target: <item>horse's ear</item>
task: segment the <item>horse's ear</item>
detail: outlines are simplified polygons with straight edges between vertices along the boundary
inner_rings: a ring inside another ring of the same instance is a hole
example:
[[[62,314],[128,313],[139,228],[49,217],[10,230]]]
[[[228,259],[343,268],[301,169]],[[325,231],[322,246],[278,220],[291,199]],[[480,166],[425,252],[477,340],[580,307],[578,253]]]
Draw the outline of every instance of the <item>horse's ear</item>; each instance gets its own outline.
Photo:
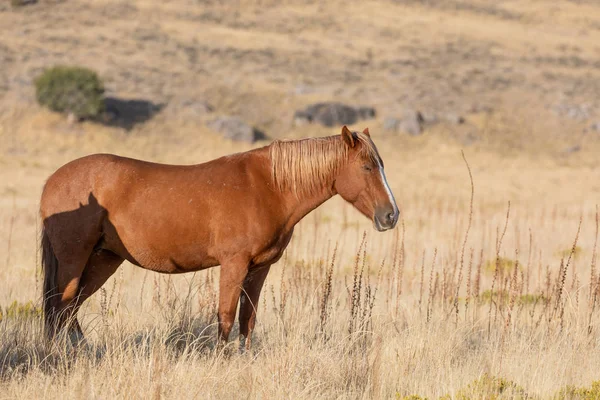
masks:
[[[343,140],[351,147],[354,147],[355,143],[354,137],[351,131],[344,125],[342,129],[341,135]]]
[[[363,130],[363,134],[368,135],[366,136],[370,137],[370,135],[368,127]]]

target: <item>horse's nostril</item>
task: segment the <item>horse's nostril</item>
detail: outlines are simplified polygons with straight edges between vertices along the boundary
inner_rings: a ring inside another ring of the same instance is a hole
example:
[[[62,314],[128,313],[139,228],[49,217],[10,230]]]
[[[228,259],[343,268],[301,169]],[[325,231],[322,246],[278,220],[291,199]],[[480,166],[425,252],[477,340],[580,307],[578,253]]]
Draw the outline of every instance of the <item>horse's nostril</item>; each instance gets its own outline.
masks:
[[[391,212],[386,215],[387,221],[391,223],[393,222],[395,217],[395,213],[393,212]]]

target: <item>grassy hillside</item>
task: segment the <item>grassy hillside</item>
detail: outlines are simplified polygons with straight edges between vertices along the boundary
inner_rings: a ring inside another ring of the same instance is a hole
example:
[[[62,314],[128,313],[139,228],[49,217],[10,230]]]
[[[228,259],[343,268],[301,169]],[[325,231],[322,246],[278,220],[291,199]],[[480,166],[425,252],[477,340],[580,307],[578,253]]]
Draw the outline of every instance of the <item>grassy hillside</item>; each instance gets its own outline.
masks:
[[[66,392],[68,397],[238,398],[242,392],[253,398],[401,398],[408,395],[489,397],[480,385],[497,385],[496,376],[515,382],[500,398],[550,398],[563,389],[566,397],[600,379],[595,363],[600,357],[598,272],[595,264],[597,205],[600,201],[600,132],[591,127],[600,121],[600,8],[594,1],[375,1],[371,2],[229,1],[47,1],[21,7],[0,3],[0,310],[0,398],[51,397]],[[86,349],[47,348],[42,344],[35,309],[40,293],[38,265],[39,197],[46,178],[62,164],[89,153],[108,152],[162,162],[190,164],[268,144],[268,140],[251,145],[229,142],[205,126],[206,121],[221,115],[237,115],[276,139],[338,134],[340,127],[294,126],[294,111],[320,100],[375,107],[376,118],[355,123],[354,129],[369,128],[385,162],[388,180],[402,211],[404,227],[381,235],[372,230],[371,223],[339,199],[333,199],[301,222],[284,259],[272,268],[261,299],[256,345],[251,355],[214,349],[216,284],[219,269],[169,279],[126,264],[82,310],[83,327],[90,341]],[[104,80],[109,98],[138,101],[154,111],[126,129],[89,122],[73,123],[36,105],[32,81],[45,67],[70,63],[94,68]],[[437,115],[439,120],[417,137],[384,130],[385,117],[399,117],[407,108]],[[352,311],[353,283],[365,257],[359,317]],[[461,150],[465,153],[473,174],[475,193],[471,227],[466,242],[471,186]],[[366,252],[357,257],[364,230],[367,234]],[[331,293],[326,295],[327,269],[332,267]],[[501,247],[496,247],[504,229],[509,201],[510,211]],[[452,123],[446,115],[463,116],[465,123]],[[496,259],[504,272],[495,275]]]

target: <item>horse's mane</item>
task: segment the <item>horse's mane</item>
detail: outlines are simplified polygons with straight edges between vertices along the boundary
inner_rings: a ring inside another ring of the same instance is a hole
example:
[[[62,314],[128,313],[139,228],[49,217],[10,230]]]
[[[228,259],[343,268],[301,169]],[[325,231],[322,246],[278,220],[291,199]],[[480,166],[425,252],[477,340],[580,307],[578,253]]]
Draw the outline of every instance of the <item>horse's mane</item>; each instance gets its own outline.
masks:
[[[272,165],[272,178],[280,191],[290,190],[297,195],[309,195],[321,190],[324,185],[328,184],[348,159],[348,147],[339,135],[320,138],[312,138],[297,140],[276,140],[270,146],[270,153]],[[358,132],[353,132],[353,136],[360,146],[360,155],[371,159],[376,162],[381,162],[377,149],[368,135]]]

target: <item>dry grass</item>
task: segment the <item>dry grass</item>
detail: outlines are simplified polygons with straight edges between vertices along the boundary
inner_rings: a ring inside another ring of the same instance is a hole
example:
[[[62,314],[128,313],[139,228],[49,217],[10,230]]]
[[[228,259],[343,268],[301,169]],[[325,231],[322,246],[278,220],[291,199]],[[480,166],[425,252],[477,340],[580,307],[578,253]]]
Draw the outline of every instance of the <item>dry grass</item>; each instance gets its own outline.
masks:
[[[469,217],[468,209],[443,204],[441,209],[420,205],[417,215],[429,215],[430,225],[409,223],[411,214],[405,214],[406,233],[398,235],[366,232],[360,219],[343,227],[336,222],[322,222],[324,210],[304,220],[283,260],[268,278],[260,304],[256,345],[249,354],[238,354],[235,341],[224,349],[215,348],[215,302],[219,269],[180,277],[163,277],[126,265],[88,304],[82,314],[89,340],[86,346],[74,349],[67,346],[47,347],[41,340],[40,318],[34,313],[14,311],[0,322],[1,389],[7,398],[33,396],[55,397],[66,390],[70,397],[102,397],[231,398],[243,393],[250,397],[343,398],[369,397],[380,398],[417,394],[431,398],[466,393],[471,382],[485,374],[510,380],[531,396],[546,398],[569,385],[588,386],[598,378],[594,362],[600,357],[599,306],[600,283],[593,270],[596,216],[593,209],[585,211],[578,238],[578,216],[568,211],[554,218],[533,213],[509,218],[502,248],[495,247],[505,222],[475,207],[472,229],[466,244],[470,264],[484,261],[471,258],[481,253],[485,259],[497,253],[514,255],[521,267],[481,276],[480,289],[472,291],[461,282],[475,281],[475,268],[461,268],[462,246]],[[570,244],[586,255],[562,259],[549,249],[561,249]],[[446,239],[427,239],[436,227]],[[528,230],[517,228],[531,220],[531,243]],[[495,281],[495,296],[485,296]],[[431,277],[425,290],[422,276]],[[33,289],[33,278],[22,287]]]
[[[549,1],[521,2],[450,1],[349,3],[252,2],[208,4],[185,0],[166,2],[100,0],[92,3],[73,0],[66,2],[41,1],[21,9],[0,9],[0,184],[0,398],[117,398],[390,398],[417,395],[424,397],[489,398],[502,389],[501,398],[583,398],[598,389],[600,349],[600,275],[597,264],[600,136],[582,131],[586,123],[558,115],[548,107],[560,102],[597,106],[598,6],[592,2]],[[251,146],[226,142],[203,126],[204,117],[190,116],[182,105],[188,99],[205,99],[220,113],[239,114],[277,139],[338,134],[338,129],[290,126],[294,110],[316,100],[339,100],[376,106],[378,117],[352,128],[368,126],[385,162],[388,180],[402,210],[403,221],[393,233],[377,234],[369,222],[336,197],[301,222],[283,259],[272,268],[261,297],[254,349],[239,355],[235,341],[225,349],[215,348],[218,269],[168,278],[125,264],[80,313],[89,344],[78,349],[43,344],[38,310],[40,283],[37,273],[38,204],[43,182],[54,169],[75,157],[101,151],[164,162],[197,163]],[[86,123],[70,126],[63,117],[49,113],[32,104],[31,78],[43,67],[66,61],[93,67],[106,79],[109,95],[168,103],[161,113],[128,131]],[[383,118],[403,107],[463,112],[474,103],[491,105],[494,111],[468,113],[466,125],[437,124],[419,138],[383,133]],[[463,148],[476,186],[471,212],[469,173],[460,156]],[[566,153],[563,149],[579,143],[581,151]]]

